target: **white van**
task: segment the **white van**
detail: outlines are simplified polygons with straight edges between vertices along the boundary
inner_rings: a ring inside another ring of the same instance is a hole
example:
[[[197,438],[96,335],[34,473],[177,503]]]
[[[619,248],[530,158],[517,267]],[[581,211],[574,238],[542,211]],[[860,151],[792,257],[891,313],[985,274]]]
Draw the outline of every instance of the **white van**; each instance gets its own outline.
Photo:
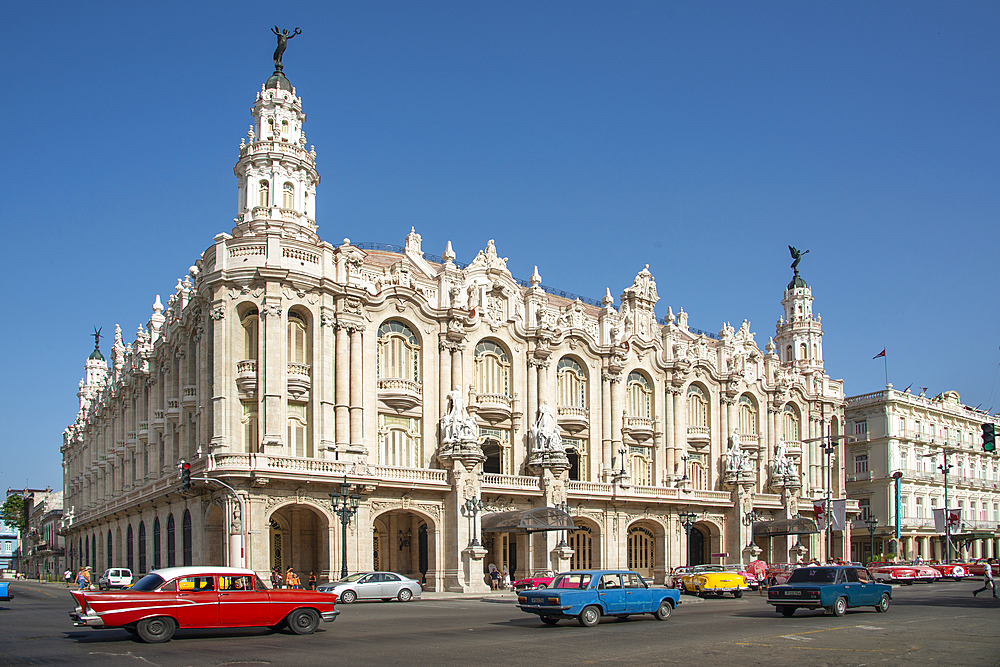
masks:
[[[133,581],[133,576],[131,570],[124,568],[112,568],[105,571],[100,577],[98,581],[99,590],[104,590],[114,588],[126,588],[132,585]]]

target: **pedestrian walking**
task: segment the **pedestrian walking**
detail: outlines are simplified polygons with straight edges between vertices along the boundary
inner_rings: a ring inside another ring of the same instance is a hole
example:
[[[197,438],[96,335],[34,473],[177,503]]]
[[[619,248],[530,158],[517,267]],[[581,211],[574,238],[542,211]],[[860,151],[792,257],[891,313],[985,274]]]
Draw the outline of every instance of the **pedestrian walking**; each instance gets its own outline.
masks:
[[[63,578],[67,588],[71,587],[73,580],[73,573],[71,569],[67,569],[63,574]]]
[[[986,591],[989,587],[992,589],[993,598],[998,598],[996,586],[993,575],[993,564],[996,559],[990,557],[984,565],[984,586],[978,589],[973,592],[974,598],[980,592]]]
[[[281,576],[279,568],[277,566],[272,568],[270,576],[270,581],[272,589],[276,589],[280,588],[281,584]]]
[[[285,573],[284,584],[284,588],[291,588],[291,580],[294,574],[294,572],[290,566]]]
[[[490,564],[489,568],[490,570],[490,580],[491,590],[498,590],[499,586],[500,578],[500,573],[494,564]]]
[[[506,566],[503,571],[503,575],[502,579],[503,583],[503,587],[505,590],[510,588],[511,582],[511,578],[509,570]]]
[[[310,571],[308,579],[309,589],[312,590],[316,590],[317,577],[314,571]]]

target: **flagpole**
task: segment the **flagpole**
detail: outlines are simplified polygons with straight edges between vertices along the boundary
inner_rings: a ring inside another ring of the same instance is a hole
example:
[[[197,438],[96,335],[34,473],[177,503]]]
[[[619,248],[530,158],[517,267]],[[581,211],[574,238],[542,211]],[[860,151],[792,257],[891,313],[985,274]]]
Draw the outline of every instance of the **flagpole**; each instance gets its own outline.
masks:
[[[885,381],[887,388],[888,386],[887,369],[887,355],[883,354],[884,365],[885,377]]]

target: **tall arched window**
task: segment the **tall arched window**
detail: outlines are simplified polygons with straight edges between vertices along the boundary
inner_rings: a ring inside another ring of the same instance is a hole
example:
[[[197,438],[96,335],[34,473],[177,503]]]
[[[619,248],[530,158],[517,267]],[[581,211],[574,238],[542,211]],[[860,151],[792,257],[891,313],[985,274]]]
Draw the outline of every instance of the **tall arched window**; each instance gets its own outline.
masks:
[[[262,207],[266,207],[270,206],[269,182],[265,180],[259,181],[258,194],[258,206]]]
[[[558,401],[558,407],[587,408],[587,376],[579,364],[571,358],[564,357],[559,360],[557,367]]]
[[[504,350],[494,342],[486,340],[481,342],[476,346],[475,353],[476,388],[478,394],[489,394],[510,397],[510,363]]]
[[[97,559],[97,550],[98,536],[93,534],[91,542],[91,562],[95,568],[100,566]]]
[[[628,530],[627,547],[627,556],[628,568],[636,572],[645,578],[651,578],[653,569],[655,565],[655,542],[653,532],[642,526],[633,526]]]
[[[107,568],[110,569],[113,567],[113,542],[112,533],[109,528],[107,536],[107,550],[106,552]]]
[[[83,562],[86,563],[94,562],[89,559],[90,553],[90,540],[89,535],[86,537],[86,541],[84,546],[83,555]],[[96,563],[93,564],[96,565]]]
[[[302,457],[313,457],[308,426],[308,407],[306,403],[290,401],[287,403],[288,433],[288,442],[289,450],[293,456]]]
[[[785,404],[783,411],[783,435],[785,441],[801,441],[800,420],[797,409],[791,404]]]
[[[308,364],[308,328],[304,317],[295,311],[289,311],[288,316],[287,337],[288,347],[288,363]]]
[[[167,535],[167,567],[172,567],[176,566],[175,549],[176,544],[175,539],[175,521],[172,513],[168,515],[166,531]]]
[[[627,396],[628,416],[642,418],[651,418],[652,408],[652,390],[650,384],[643,374],[633,370],[628,376],[627,381]]]
[[[182,543],[183,565],[190,566],[193,564],[192,557],[192,520],[189,510],[185,510],[182,520]]]
[[[591,527],[578,524],[577,530],[570,532],[568,538],[569,546],[573,549],[574,553],[571,557],[570,569],[575,570],[583,570],[592,569],[593,565],[592,559],[593,541]]]
[[[255,453],[258,449],[258,403],[256,399],[249,400],[241,400],[242,414],[241,420],[243,439],[243,451],[247,453]]]
[[[690,385],[687,392],[688,402],[688,427],[703,427],[707,428],[709,424],[708,417],[708,401],[704,392],[698,385]]]
[[[633,484],[641,486],[652,486],[652,455],[651,448],[643,446],[629,446],[630,466],[630,472]]]
[[[703,490],[708,489],[707,458],[705,454],[697,454],[693,453],[688,455],[689,459],[687,462],[687,473],[692,483],[692,489]]]
[[[256,360],[258,357],[258,339],[259,317],[257,309],[250,309],[244,315],[241,321],[241,325],[243,330],[243,359],[250,360]]]
[[[160,569],[162,561],[161,558],[161,527],[159,518],[157,516],[154,520],[153,529],[153,569]]]
[[[787,345],[786,348],[786,361],[790,361],[789,362],[794,360],[793,349],[792,345]]]
[[[739,433],[745,435],[754,435],[758,434],[757,419],[757,413],[755,405],[751,399],[746,395],[742,395],[739,400],[738,405],[738,425]]]
[[[282,208],[287,209],[294,209],[294,186],[289,182],[283,183],[282,196]]]
[[[420,383],[420,342],[409,327],[400,321],[390,320],[383,323],[377,331],[377,348],[376,369],[378,379],[400,379]]]
[[[143,574],[147,572],[146,539],[146,530],[144,522],[140,521],[138,532],[138,572]]]
[[[393,415],[379,414],[379,425],[380,437],[382,445],[380,454],[380,458],[383,465],[389,466],[411,468],[422,468],[422,454],[420,444],[420,422],[419,418],[401,417]]]
[[[804,360],[808,358],[807,346],[805,343],[801,343],[799,347],[800,359]]]
[[[132,525],[130,523],[127,528],[126,537],[126,567],[130,570],[134,570],[134,537]]]

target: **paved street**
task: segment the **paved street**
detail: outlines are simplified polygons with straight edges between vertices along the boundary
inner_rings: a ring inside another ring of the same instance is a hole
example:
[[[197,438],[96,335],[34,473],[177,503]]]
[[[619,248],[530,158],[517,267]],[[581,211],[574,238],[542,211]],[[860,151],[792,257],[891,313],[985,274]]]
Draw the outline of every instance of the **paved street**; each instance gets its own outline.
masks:
[[[265,665],[408,665],[435,667],[454,665],[615,664],[867,665],[890,664],[1000,665],[1000,601],[970,595],[979,582],[918,585],[894,589],[894,604],[886,615],[870,609],[851,611],[842,619],[802,610],[790,619],[780,617],[754,593],[741,599],[699,600],[687,596],[668,622],[658,622],[647,616],[622,621],[608,619],[588,630],[569,620],[549,629],[514,607],[511,594],[498,601],[438,596],[409,603],[359,603],[341,606],[342,615],[313,635],[302,637],[265,630],[229,632],[179,631],[172,641],[158,646],[140,643],[122,630],[73,629],[67,615],[73,604],[65,587],[21,581],[11,586],[17,598],[0,606],[0,665],[154,665],[163,667]]]

